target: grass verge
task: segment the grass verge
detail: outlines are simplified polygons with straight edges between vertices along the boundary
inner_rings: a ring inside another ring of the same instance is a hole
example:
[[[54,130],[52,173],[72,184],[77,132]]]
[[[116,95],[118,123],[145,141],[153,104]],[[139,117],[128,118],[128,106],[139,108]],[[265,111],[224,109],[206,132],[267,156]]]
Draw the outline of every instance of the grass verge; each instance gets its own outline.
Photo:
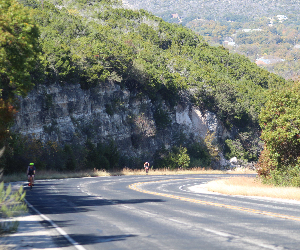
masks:
[[[226,178],[209,182],[206,187],[207,187],[208,191],[216,192],[224,194],[233,195],[255,196],[277,198],[295,200],[300,201],[300,188],[292,187],[275,187],[271,185],[267,185],[262,183],[258,178],[244,177],[232,177],[230,178]]]
[[[43,171],[45,170],[39,171],[37,169],[37,174],[34,180],[51,179],[78,178],[85,177],[113,176],[130,175],[146,175],[145,169],[132,169],[124,168],[124,169],[117,171],[96,170],[80,171],[73,172],[53,171]],[[147,175],[172,175],[195,174],[254,174],[257,172],[243,169],[238,169],[234,171],[209,170],[203,168],[193,168],[186,170],[155,169],[151,169]],[[1,178],[4,182],[27,181],[26,173],[15,173],[17,174],[5,175]]]

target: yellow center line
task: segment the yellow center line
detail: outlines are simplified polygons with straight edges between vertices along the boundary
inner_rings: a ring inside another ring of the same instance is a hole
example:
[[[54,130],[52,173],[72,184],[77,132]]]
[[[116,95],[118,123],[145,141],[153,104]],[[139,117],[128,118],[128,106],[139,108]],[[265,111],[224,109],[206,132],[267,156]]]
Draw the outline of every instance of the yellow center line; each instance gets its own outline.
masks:
[[[243,207],[236,206],[219,203],[206,201],[202,200],[183,197],[180,196],[163,193],[153,192],[144,190],[139,187],[140,186],[144,184],[152,183],[163,182],[178,180],[183,180],[181,179],[172,179],[168,180],[164,180],[145,182],[140,182],[129,185],[129,188],[136,191],[149,194],[175,199],[189,202],[218,207],[228,208],[229,209],[242,211],[250,213],[258,214],[263,215],[279,218],[287,219],[296,221],[300,221],[300,217],[293,216],[282,214],[276,213],[260,210]],[[204,179],[202,178],[191,178],[194,179]]]

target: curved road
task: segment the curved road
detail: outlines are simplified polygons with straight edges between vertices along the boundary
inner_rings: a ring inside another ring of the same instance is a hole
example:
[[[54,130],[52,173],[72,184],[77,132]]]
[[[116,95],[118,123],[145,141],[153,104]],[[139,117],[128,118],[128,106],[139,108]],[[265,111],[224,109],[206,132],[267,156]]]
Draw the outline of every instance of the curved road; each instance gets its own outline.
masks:
[[[229,175],[181,175],[179,176],[124,176],[72,179],[44,181],[38,181],[31,192],[28,188],[26,199],[37,210],[48,217],[72,239],[77,243],[77,249],[168,249],[231,249],[300,249],[300,203],[286,202],[278,200],[237,196],[229,196],[206,192],[194,192],[190,187],[202,184],[217,178],[229,177]],[[65,237],[55,239],[60,246],[75,248]]]

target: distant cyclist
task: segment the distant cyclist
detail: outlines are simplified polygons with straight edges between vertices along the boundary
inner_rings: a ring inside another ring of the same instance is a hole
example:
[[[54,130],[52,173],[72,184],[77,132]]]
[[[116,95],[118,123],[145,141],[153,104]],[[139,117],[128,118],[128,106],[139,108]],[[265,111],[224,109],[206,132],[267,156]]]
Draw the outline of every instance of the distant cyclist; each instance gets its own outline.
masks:
[[[34,163],[30,163],[27,169],[27,173],[28,179],[29,184],[28,185],[32,187],[33,185],[34,187],[34,178],[36,170],[35,165],[34,167]]]
[[[144,168],[146,171],[147,174],[150,166],[149,162],[145,162],[144,164]]]

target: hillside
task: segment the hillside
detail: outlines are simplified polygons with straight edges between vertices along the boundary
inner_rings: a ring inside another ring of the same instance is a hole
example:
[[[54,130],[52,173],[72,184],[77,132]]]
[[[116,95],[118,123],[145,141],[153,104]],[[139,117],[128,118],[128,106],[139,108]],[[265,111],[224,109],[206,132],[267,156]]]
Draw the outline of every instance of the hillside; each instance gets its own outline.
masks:
[[[39,147],[49,155],[54,154],[61,162],[55,165],[72,169],[77,161],[77,168],[87,166],[106,166],[112,168],[125,164],[135,168],[142,162],[145,156],[155,162],[156,166],[165,166],[167,161],[186,154],[203,166],[208,166],[211,162],[219,159],[214,153],[218,143],[218,152],[223,152],[227,158],[238,154],[239,158],[250,161],[257,160],[260,150],[258,143],[259,128],[258,123],[258,114],[266,99],[265,94],[269,89],[284,87],[286,83],[284,79],[258,67],[246,57],[231,53],[222,47],[212,47],[193,31],[176,24],[170,24],[145,11],[124,9],[119,1],[50,1],[20,0],[21,3],[33,9],[36,21],[40,29],[40,43],[41,53],[35,71],[30,73],[36,86],[29,99],[21,101],[22,111],[31,106],[38,109],[31,114],[20,112],[21,126],[28,124],[35,126],[34,120],[27,121],[31,117],[40,123],[41,138],[28,130],[25,134],[34,140],[33,148],[48,141],[47,148]],[[184,132],[176,117],[180,108],[184,110],[196,109],[217,119],[223,129],[229,131],[227,137],[200,137]],[[67,113],[69,136],[62,136],[61,131],[64,111]],[[117,137],[119,129],[124,129],[124,138]],[[10,155],[3,158],[7,161],[17,158]],[[22,151],[29,142],[25,139]],[[96,107],[95,114],[88,107]],[[42,162],[44,152],[37,161]],[[127,152],[133,152],[129,157]]]
[[[298,19],[297,17],[300,7],[297,1],[291,0],[249,0],[245,1],[231,0],[215,0],[211,1],[203,0],[185,0],[187,1],[179,0],[175,1],[169,0],[160,1],[156,0],[145,0],[141,1],[135,0],[123,0],[124,5],[136,9],[144,9],[164,18],[171,18],[170,14],[178,13],[179,16],[183,18],[182,22],[186,23],[197,18],[209,20],[224,21],[252,21],[263,16],[275,16],[279,14],[288,16],[290,18]]]
[[[192,1],[141,1],[129,0],[124,3],[130,8],[140,8],[145,9],[171,23],[177,23],[188,27],[204,37],[207,42],[212,45],[223,45],[232,52],[235,52],[247,56],[253,62],[258,62],[258,65],[287,79],[296,79],[299,77],[300,39],[299,28],[300,22],[298,13],[300,6],[297,1],[283,0],[269,1],[271,0],[259,1],[252,0],[244,1],[216,1],[206,1],[202,0]]]

